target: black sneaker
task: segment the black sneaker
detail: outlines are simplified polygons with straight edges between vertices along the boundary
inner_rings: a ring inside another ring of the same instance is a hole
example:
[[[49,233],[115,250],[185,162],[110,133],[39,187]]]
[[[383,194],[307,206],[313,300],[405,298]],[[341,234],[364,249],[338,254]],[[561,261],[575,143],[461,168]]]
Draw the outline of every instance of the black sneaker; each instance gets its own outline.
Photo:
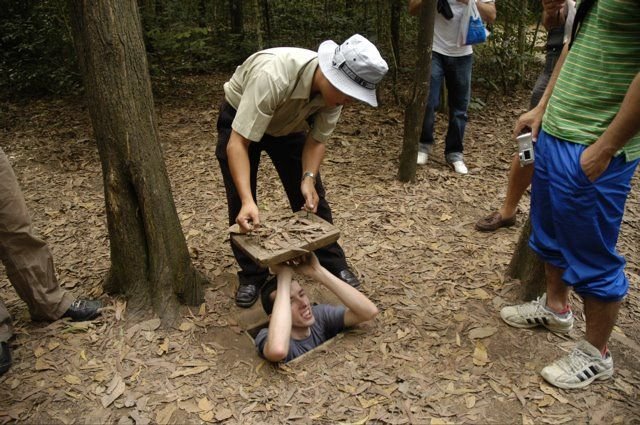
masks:
[[[0,342],[0,376],[1,376],[8,371],[12,364],[12,362],[9,344],[6,342]]]
[[[62,318],[68,317],[72,319],[72,321],[84,321],[91,320],[95,318],[100,314],[100,310],[102,307],[102,302],[98,300],[92,300],[78,299],[73,302],[67,311],[63,314]]]

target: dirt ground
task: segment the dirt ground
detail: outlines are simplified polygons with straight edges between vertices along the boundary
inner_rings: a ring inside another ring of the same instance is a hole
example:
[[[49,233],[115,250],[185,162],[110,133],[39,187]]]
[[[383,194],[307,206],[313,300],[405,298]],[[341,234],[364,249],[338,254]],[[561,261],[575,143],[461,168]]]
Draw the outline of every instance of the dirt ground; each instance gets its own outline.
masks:
[[[403,129],[403,112],[386,93],[378,110],[357,105],[348,108],[329,146],[322,173],[335,221],[342,233],[340,240],[367,293],[382,310],[374,322],[340,336],[289,365],[272,366],[258,357],[246,330],[266,319],[259,309],[241,310],[233,302],[236,266],[227,241],[227,211],[223,185],[214,154],[216,110],[221,98],[220,78],[206,76],[169,89],[156,102],[160,134],[176,205],[195,265],[211,280],[203,306],[184,309],[182,320],[174,329],[162,329],[152,316],[142,322],[129,319],[125,300],[104,294],[101,285],[110,265],[100,165],[87,111],[80,98],[1,104],[0,143],[14,166],[39,233],[51,244],[61,285],[77,296],[101,297],[108,306],[101,318],[89,323],[34,323],[4,274],[0,272],[0,295],[14,317],[16,336],[11,342],[15,365],[0,380],[0,423],[243,423],[382,423],[386,424],[503,423],[640,423],[640,187],[635,176],[618,247],[626,257],[631,287],[610,344],[616,367],[614,379],[575,391],[557,390],[545,384],[538,372],[546,364],[568,351],[585,334],[581,303],[576,297],[577,327],[565,338],[540,330],[517,330],[502,323],[497,312],[505,303],[520,302],[518,284],[503,277],[528,210],[528,193],[521,203],[517,226],[486,235],[472,229],[477,218],[497,207],[505,195],[508,166],[516,145],[509,138],[514,119],[528,103],[527,92],[505,98],[490,96],[484,109],[471,111],[465,145],[469,176],[455,175],[444,163],[442,137],[445,118],[439,115],[437,147],[428,165],[419,168],[415,183],[403,184],[396,180]],[[265,214],[288,207],[267,157],[260,174],[259,206]],[[312,292],[321,302],[326,295],[313,288]]]

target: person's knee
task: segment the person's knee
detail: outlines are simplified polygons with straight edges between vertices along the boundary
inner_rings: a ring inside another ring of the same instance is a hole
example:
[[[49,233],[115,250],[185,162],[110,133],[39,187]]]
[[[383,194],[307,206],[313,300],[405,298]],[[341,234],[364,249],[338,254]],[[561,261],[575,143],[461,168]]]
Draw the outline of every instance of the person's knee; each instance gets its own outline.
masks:
[[[624,299],[628,292],[629,284],[623,273],[622,275],[606,282],[590,282],[583,284],[575,285],[574,288],[575,292],[582,298],[592,298],[601,302],[618,302]]]

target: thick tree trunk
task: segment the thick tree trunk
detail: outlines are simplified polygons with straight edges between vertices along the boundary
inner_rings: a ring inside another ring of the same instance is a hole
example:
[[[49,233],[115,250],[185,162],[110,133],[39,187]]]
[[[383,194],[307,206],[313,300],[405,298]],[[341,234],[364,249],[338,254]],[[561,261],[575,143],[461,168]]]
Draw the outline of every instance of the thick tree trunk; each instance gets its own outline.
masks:
[[[431,53],[436,7],[436,0],[424,0],[422,4],[419,19],[418,39],[416,48],[418,57],[414,79],[413,94],[405,110],[404,134],[402,151],[400,157],[398,179],[403,182],[413,181],[415,177],[418,146],[429,91],[431,67]]]
[[[193,268],[175,208],[159,142],[151,87],[136,0],[117,1],[109,0],[69,0],[74,39],[89,106],[92,123],[102,165],[107,218],[111,252],[111,269],[105,284],[106,291],[126,294],[134,311],[151,307],[168,325],[176,318],[179,299],[192,305],[201,302],[203,296],[201,284],[205,279]]]
[[[507,276],[514,279],[519,279],[521,284],[521,298],[525,300],[533,299],[542,294],[545,290],[544,264],[533,250],[529,247],[528,243],[531,231],[531,227],[530,218],[528,217],[526,222],[521,231],[517,245],[507,270]]]

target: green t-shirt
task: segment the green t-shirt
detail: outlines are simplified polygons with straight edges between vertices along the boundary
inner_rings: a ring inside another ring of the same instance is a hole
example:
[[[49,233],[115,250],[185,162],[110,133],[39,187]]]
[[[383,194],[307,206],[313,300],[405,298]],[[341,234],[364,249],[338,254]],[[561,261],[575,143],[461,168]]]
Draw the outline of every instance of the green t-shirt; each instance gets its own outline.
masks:
[[[640,0],[597,0],[585,18],[562,68],[550,99],[543,121],[543,129],[549,134],[557,138],[580,144],[589,145],[595,142],[605,131],[617,114],[624,97],[632,81],[640,70]],[[627,161],[631,161],[640,158],[640,133],[638,133],[616,154],[624,153]]]

